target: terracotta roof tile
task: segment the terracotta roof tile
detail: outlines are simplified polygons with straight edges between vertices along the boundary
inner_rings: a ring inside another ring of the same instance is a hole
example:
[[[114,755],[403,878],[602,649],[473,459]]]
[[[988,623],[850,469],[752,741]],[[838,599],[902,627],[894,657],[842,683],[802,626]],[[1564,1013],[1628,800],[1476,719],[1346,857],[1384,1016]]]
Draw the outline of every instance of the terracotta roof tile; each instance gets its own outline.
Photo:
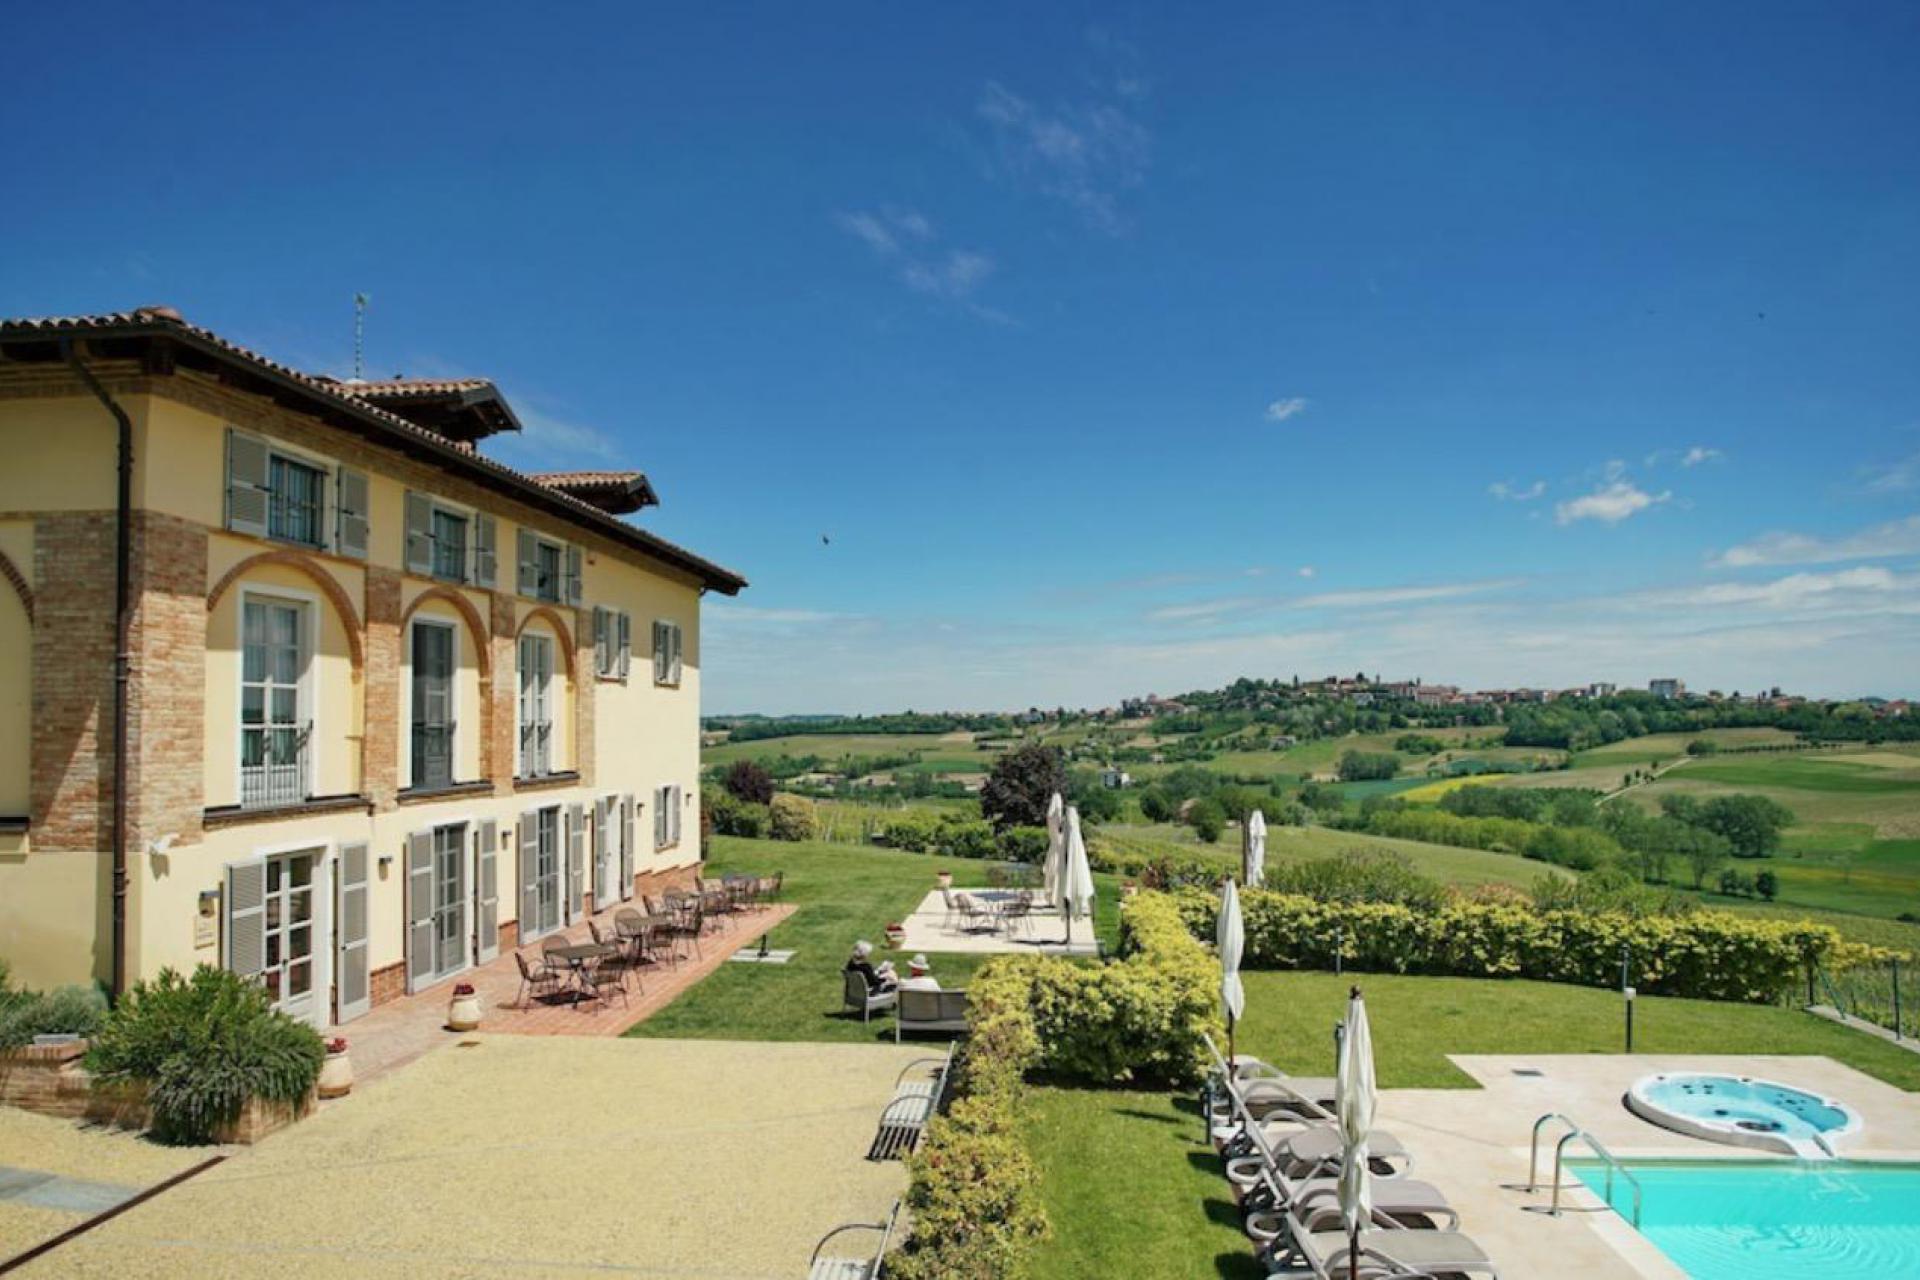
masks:
[[[349,392],[348,385],[327,377],[308,374],[247,349],[203,327],[187,322],[178,310],[167,306],[148,306],[127,311],[62,317],[0,318],[0,337],[43,334],[50,337],[131,329],[141,333],[175,333],[189,337],[236,360],[266,370],[397,434],[429,445],[509,487],[535,491],[562,505],[580,523],[689,568],[730,595],[747,585],[743,577],[657,535],[617,519],[605,511],[560,488],[498,462]]]

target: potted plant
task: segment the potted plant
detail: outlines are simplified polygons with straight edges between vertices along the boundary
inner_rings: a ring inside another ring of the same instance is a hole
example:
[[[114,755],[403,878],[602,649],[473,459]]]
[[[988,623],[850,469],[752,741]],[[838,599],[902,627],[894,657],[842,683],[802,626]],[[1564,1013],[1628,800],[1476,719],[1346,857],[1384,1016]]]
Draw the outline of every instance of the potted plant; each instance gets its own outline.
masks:
[[[885,928],[885,934],[890,948],[898,949],[905,943],[905,926],[898,922],[890,922]]]
[[[936,872],[936,878],[938,886],[942,889],[950,889],[953,884],[953,876],[951,872],[941,869]]]
[[[348,1050],[348,1040],[344,1037],[335,1037],[325,1041],[325,1055],[316,1084],[318,1096],[324,1099],[343,1097],[350,1093],[354,1082],[353,1070]]]
[[[1122,897],[1128,899],[1132,898],[1137,894],[1139,886],[1131,880],[1126,880],[1122,882],[1121,889]]]
[[[447,1024],[448,1029],[458,1032],[472,1031],[479,1027],[481,1020],[481,1006],[473,984],[463,981],[455,985],[450,1003]]]

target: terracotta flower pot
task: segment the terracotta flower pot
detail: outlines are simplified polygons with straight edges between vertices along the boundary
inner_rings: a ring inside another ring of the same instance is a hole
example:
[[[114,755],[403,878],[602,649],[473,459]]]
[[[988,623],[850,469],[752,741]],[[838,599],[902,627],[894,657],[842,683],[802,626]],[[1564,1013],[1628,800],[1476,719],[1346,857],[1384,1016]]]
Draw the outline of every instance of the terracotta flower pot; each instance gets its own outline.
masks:
[[[953,884],[953,875],[949,872],[942,871],[937,874],[937,883],[940,888],[945,889],[950,889]]]
[[[318,1096],[324,1099],[343,1097],[350,1093],[354,1083],[354,1074],[349,1052],[342,1050],[338,1052],[329,1052],[325,1057],[316,1085]]]
[[[446,1025],[449,1030],[460,1032],[472,1031],[479,1027],[482,1015],[481,1006],[477,994],[468,990],[464,993],[456,993],[451,999]]]

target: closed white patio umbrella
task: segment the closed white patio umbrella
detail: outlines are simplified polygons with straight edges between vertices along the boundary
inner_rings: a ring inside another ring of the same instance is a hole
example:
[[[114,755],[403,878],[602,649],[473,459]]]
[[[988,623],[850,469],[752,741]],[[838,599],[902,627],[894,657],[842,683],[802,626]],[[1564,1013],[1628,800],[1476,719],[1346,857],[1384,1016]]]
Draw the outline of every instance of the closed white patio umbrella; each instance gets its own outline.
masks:
[[[1061,794],[1055,791],[1050,800],[1046,812],[1046,828],[1048,836],[1048,845],[1043,868],[1043,885],[1045,897],[1050,904],[1055,902],[1065,849],[1064,804]]]
[[[1255,809],[1249,817],[1246,825],[1247,845],[1243,879],[1249,888],[1262,887],[1264,880],[1264,861],[1266,849],[1267,827],[1262,811]]]
[[[1234,1041],[1236,1022],[1244,1014],[1245,998],[1244,986],[1239,972],[1244,948],[1244,928],[1235,882],[1229,877],[1224,883],[1217,922],[1217,949],[1222,968],[1221,998],[1226,1017],[1228,1046],[1228,1062],[1230,1071],[1236,1066]]]
[[[1094,898],[1094,886],[1076,806],[1068,806],[1065,811],[1065,837],[1062,870],[1056,889],[1055,903],[1066,921],[1066,943],[1071,944],[1072,924],[1076,917],[1091,918]]]
[[[1336,1079],[1336,1117],[1342,1140],[1342,1165],[1338,1186],[1338,1198],[1349,1237],[1349,1275],[1359,1275],[1359,1233],[1371,1220],[1371,1200],[1368,1179],[1368,1137],[1373,1127],[1376,1107],[1376,1087],[1369,1023],[1360,989],[1356,985],[1351,991]]]

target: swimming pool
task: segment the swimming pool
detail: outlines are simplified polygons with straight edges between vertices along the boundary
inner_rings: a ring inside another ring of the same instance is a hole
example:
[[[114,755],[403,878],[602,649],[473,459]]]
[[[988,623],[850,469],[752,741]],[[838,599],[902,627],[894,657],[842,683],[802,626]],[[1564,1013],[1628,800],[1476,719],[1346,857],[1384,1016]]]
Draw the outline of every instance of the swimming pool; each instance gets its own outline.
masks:
[[[1920,1164],[1844,1161],[1715,1161],[1631,1160],[1624,1162],[1644,1190],[1639,1231],[1696,1280],[1732,1280],[1850,1276],[1920,1276]],[[1577,1177],[1597,1195],[1604,1196],[1605,1166],[1597,1161],[1569,1161]],[[1616,1177],[1615,1202],[1630,1214],[1630,1193]]]
[[[1659,1073],[1640,1078],[1630,1089],[1625,1102],[1631,1111],[1659,1125],[1703,1139],[1814,1159],[1833,1157],[1835,1140],[1858,1133],[1863,1125],[1859,1114],[1842,1102],[1773,1081],[1750,1077],[1703,1073]]]

